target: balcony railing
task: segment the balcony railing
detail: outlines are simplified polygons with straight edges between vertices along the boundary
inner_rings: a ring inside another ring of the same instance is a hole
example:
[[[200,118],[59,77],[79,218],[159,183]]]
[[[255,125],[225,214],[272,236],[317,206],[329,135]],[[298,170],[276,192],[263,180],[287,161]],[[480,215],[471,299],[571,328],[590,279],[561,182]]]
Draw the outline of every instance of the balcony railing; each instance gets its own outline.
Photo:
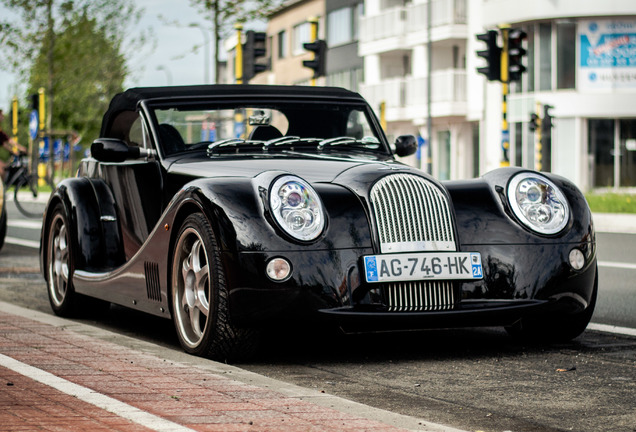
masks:
[[[360,42],[365,43],[405,35],[409,33],[426,29],[428,21],[427,17],[428,3],[418,3],[407,6],[388,9],[377,15],[362,17],[360,23]],[[432,0],[431,9],[432,9],[431,24],[432,28],[467,23],[467,0]]]
[[[395,78],[383,80],[380,84],[362,85],[359,90],[373,108],[377,108],[381,102],[385,102],[387,109],[398,108],[420,108],[427,105],[427,95],[428,77],[418,77],[414,78]],[[467,75],[465,70],[452,69],[433,72],[431,76],[431,102],[435,104],[448,104],[451,110],[455,103],[465,103],[467,99]],[[450,114],[445,111],[445,115]],[[457,115],[463,114],[458,112]]]

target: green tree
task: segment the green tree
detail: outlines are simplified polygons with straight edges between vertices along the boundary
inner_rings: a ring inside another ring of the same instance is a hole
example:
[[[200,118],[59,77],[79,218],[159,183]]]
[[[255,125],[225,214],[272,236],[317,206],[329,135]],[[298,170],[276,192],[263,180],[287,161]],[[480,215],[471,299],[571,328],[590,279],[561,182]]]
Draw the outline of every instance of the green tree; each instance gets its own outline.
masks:
[[[122,91],[124,81],[127,71],[124,57],[120,49],[121,41],[108,34],[107,29],[100,25],[95,18],[90,18],[85,12],[81,12],[68,21],[68,26],[57,35],[52,57],[45,48],[38,55],[32,65],[29,76],[29,93],[36,93],[41,84],[47,80],[51,58],[56,67],[51,93],[55,95],[55,110],[51,125],[53,130],[76,130],[90,141],[98,136],[102,116],[113,94]]]
[[[30,92],[44,86],[47,97],[47,129],[76,127],[86,133],[95,129],[87,123],[101,120],[101,114],[95,114],[104,107],[95,103],[121,89],[127,70],[123,61],[124,39],[128,29],[137,24],[143,11],[136,8],[131,0],[0,0],[1,4],[20,19],[0,18],[0,44],[6,60],[0,66],[16,72],[28,83]],[[145,44],[147,35],[143,33],[139,38],[127,41],[127,49],[132,51]],[[66,100],[58,110],[56,103],[58,91]],[[104,93],[89,103],[90,98],[96,95],[94,89],[100,89]],[[84,127],[79,127],[79,116],[86,116]],[[70,99],[75,99],[75,109],[70,104]],[[79,94],[84,90],[88,94]]]
[[[219,51],[221,37],[226,35],[235,23],[243,23],[259,19],[265,19],[273,9],[283,3],[283,0],[190,0],[192,5],[198,7],[212,24],[214,43],[214,59],[215,75],[217,82],[220,74]]]

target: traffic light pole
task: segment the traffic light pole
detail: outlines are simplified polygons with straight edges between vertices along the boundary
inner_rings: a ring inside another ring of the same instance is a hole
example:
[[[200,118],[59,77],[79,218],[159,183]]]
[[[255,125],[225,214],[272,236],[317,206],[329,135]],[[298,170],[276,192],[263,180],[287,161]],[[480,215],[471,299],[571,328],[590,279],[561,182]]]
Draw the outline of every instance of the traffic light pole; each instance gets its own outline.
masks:
[[[311,44],[317,41],[318,37],[318,18],[316,17],[312,17],[307,21],[309,21],[311,29],[310,40]],[[311,86],[316,86],[316,79],[314,75],[311,79]],[[315,56],[317,54],[314,54],[314,58]]]
[[[241,37],[243,26],[240,24],[235,24],[234,27],[237,32],[237,41],[235,51],[235,79],[237,84],[243,84],[243,61],[242,44]]]
[[[542,170],[542,145],[541,108],[541,103],[536,101],[536,112],[535,141],[535,168],[538,172]]]
[[[503,45],[501,53],[501,70],[500,74],[502,85],[502,138],[501,142],[502,148],[502,159],[500,163],[501,168],[510,166],[509,152],[510,150],[510,135],[509,124],[507,120],[507,100],[509,93],[509,67],[508,44],[509,26],[503,24],[500,28],[503,41]]]
[[[14,96],[12,100],[12,131],[13,139],[17,146],[18,142],[18,100],[17,96]],[[17,148],[15,148],[12,150],[17,151]]]

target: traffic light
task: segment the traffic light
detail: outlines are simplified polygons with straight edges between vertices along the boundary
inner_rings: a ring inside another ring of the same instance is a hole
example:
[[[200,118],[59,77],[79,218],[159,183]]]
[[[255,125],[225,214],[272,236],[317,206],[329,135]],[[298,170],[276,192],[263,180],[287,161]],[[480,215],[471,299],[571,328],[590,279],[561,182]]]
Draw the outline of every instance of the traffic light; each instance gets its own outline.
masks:
[[[541,131],[543,136],[550,135],[553,125],[553,120],[552,116],[549,111],[554,107],[549,105],[544,105],[543,108],[544,113],[543,117],[541,121]]]
[[[314,58],[311,60],[303,60],[303,66],[311,69],[314,71],[313,78],[317,78],[326,75],[326,50],[327,46],[325,40],[316,40],[316,41],[303,44],[304,49],[314,53]]]
[[[30,104],[31,109],[37,111],[39,110],[39,94],[35,93],[37,94],[32,94],[29,96]]]
[[[243,46],[243,75],[242,80],[246,85],[255,75],[268,69],[268,65],[257,61],[266,55],[266,47],[265,43],[266,39],[266,32],[246,31],[246,40]]]
[[[549,111],[554,107],[548,105],[543,105],[543,117],[541,120],[541,141],[542,163],[542,169],[546,171],[551,171],[551,164],[552,144],[551,140],[552,136],[553,120],[552,116]]]
[[[522,46],[523,40],[527,39],[527,33],[522,30],[513,28],[508,31],[508,75],[509,81],[520,81],[522,74],[526,71],[526,67],[522,63],[523,58],[527,52]]]
[[[529,124],[529,128],[530,132],[535,132],[538,127],[540,124],[540,120],[537,114],[535,113],[531,113],[530,118]]]
[[[485,50],[477,51],[477,56],[486,59],[487,66],[483,67],[477,68],[478,73],[484,74],[489,81],[499,81],[501,78],[501,49],[497,44],[497,31],[493,30],[490,30],[486,33],[477,35],[476,39],[486,42],[487,49]]]

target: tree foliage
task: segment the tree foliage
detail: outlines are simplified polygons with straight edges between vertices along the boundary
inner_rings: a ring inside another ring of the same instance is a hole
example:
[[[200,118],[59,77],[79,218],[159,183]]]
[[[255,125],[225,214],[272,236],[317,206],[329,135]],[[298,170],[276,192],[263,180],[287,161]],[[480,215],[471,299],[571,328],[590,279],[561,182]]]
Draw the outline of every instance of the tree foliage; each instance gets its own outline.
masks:
[[[71,129],[91,138],[97,137],[101,123],[101,117],[108,106],[111,96],[122,90],[127,70],[124,57],[120,49],[120,43],[109,36],[106,29],[98,24],[96,19],[88,17],[86,13],[81,13],[72,20],[64,31],[56,36],[56,41],[53,53],[53,61],[56,66],[52,92],[55,96],[55,107],[52,129]],[[47,81],[48,67],[48,54],[42,50],[35,59],[30,71],[29,82],[29,93],[34,93]]]
[[[1,4],[19,19],[0,17],[0,47],[6,60],[0,67],[17,72],[28,85],[27,94],[35,93],[41,87],[45,88],[47,96],[48,129],[74,129],[90,138],[97,133],[102,114],[110,98],[114,93],[122,90],[124,78],[128,72],[124,55],[126,50],[132,51],[145,44],[147,34],[143,33],[136,39],[124,39],[128,29],[138,23],[142,12],[136,8],[131,0],[0,0]]]

